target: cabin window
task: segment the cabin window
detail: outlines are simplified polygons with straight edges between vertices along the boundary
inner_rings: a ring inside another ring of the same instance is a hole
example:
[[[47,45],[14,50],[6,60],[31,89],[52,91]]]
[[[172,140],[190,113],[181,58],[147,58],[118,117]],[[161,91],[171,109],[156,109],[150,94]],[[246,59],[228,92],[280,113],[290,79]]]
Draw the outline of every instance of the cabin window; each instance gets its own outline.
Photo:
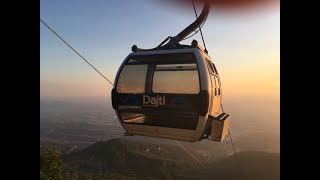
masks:
[[[209,73],[212,74],[214,73],[212,67],[210,63],[212,63],[208,60],[206,60],[206,62],[208,69]]]
[[[221,95],[221,84],[220,79],[217,75],[216,77],[217,81],[218,85],[217,83],[218,91],[218,95]]]
[[[199,78],[197,66],[194,62],[189,64],[162,64],[156,65],[156,69],[155,69],[153,78],[152,91],[155,93],[166,93],[189,94],[195,94],[199,93],[200,89]]]
[[[122,70],[119,77],[117,84],[117,91],[120,93],[145,93],[146,76],[147,72],[148,66],[147,64],[144,64],[140,65],[125,65]]]
[[[217,69],[216,68],[214,64],[212,62],[211,65],[214,71],[214,73],[218,75]]]

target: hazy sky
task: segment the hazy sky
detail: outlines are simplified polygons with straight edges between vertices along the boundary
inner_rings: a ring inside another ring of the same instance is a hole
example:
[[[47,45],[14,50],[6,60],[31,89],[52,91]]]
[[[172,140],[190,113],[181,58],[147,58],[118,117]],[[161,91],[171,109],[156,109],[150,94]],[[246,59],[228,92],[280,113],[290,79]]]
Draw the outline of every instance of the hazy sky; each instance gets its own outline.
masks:
[[[86,0],[40,0],[40,15],[43,20],[56,31],[108,78],[113,82],[117,69],[124,59],[131,51],[131,47],[135,44],[142,48],[153,48],[168,36],[174,36],[196,19],[190,2],[190,7],[184,6],[184,9],[172,6],[168,3],[161,3],[157,0],[96,0],[92,1]],[[278,6],[274,8],[249,14],[226,14],[212,9],[206,23],[203,27],[203,32],[209,54],[214,60],[220,74],[225,95],[231,95],[239,93],[245,93],[257,95],[279,94],[280,84],[280,11]],[[40,22],[40,68],[41,96],[110,96],[111,85],[89,66]],[[187,40],[180,43],[189,45],[194,38],[202,43],[200,33]],[[199,15],[202,7],[200,3],[197,7]]]

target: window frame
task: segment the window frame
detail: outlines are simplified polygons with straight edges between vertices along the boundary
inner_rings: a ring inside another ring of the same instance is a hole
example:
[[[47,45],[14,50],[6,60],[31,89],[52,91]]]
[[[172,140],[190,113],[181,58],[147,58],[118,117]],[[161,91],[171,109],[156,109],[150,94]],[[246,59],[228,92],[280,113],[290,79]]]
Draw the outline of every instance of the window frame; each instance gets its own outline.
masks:
[[[216,68],[214,64],[215,63],[210,62],[211,65],[213,69],[215,74],[218,75],[217,69]]]
[[[146,89],[148,78],[149,64],[143,63],[131,64],[125,63],[122,67],[118,77],[115,85],[115,90],[116,88],[117,92],[125,94],[145,94],[147,92]],[[147,68],[145,76],[145,81],[144,85],[143,92],[119,92],[118,90],[118,86],[121,75],[125,66],[136,66],[139,65],[147,65]],[[130,57],[127,62],[131,60]]]
[[[163,64],[155,64],[155,66],[152,74],[151,85],[151,93],[156,94],[196,94],[200,93],[201,89],[201,81],[199,69],[198,64],[196,58],[194,63],[196,66],[196,70],[189,70],[185,69],[179,70],[156,70],[156,66],[159,65],[165,65]],[[199,91],[196,93],[189,93],[173,92],[155,92],[153,91],[154,77],[156,71],[168,71],[172,72],[179,71],[197,71],[198,77],[198,86]],[[188,64],[192,64],[190,63],[185,63]],[[172,65],[174,64],[176,63],[172,63]],[[179,64],[181,64],[180,62]]]
[[[146,78],[145,93],[143,94],[148,94],[153,93],[152,88],[155,69],[155,67],[154,66],[158,64],[169,64],[167,63],[156,63],[152,61],[146,63],[144,62],[130,63],[129,64],[130,60],[135,60],[136,57],[147,56],[149,55],[131,55],[127,57],[127,58],[123,63],[121,66],[121,68],[117,74],[117,75],[114,86],[115,86],[116,90],[117,88],[120,76],[125,65],[139,65],[146,64],[148,65],[148,69]],[[201,90],[202,82],[201,75],[199,69],[199,63],[197,58],[195,52],[182,52],[178,53],[165,53],[160,55],[178,55],[182,54],[184,55],[188,55],[188,54],[192,56],[192,62],[187,62],[185,63],[179,62],[176,64],[186,64],[195,63],[197,68],[199,81],[199,93]],[[180,93],[154,93],[156,94],[182,94]],[[149,56],[156,56],[161,54],[153,54]],[[149,72],[150,74],[150,75],[148,74]]]

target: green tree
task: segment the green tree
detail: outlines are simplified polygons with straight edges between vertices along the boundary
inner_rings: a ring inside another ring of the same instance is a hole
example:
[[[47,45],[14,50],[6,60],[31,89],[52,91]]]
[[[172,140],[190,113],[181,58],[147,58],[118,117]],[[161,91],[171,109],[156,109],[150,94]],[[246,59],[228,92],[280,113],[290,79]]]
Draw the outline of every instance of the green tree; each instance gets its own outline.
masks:
[[[40,179],[43,180],[63,180],[63,162],[61,156],[61,152],[52,147],[48,147],[41,145],[40,146]]]

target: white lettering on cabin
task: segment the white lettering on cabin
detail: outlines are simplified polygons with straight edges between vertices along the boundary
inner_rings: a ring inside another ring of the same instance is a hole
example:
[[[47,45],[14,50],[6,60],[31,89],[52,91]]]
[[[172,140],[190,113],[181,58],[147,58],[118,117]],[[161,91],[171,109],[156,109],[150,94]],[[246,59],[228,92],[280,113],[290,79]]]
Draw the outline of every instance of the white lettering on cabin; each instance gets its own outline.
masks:
[[[153,96],[150,97],[149,95],[143,95],[143,106],[159,107],[157,106],[161,105],[159,106],[164,105],[165,105],[166,101],[166,97],[165,96],[161,96],[157,95],[154,97],[155,96],[151,97]]]

